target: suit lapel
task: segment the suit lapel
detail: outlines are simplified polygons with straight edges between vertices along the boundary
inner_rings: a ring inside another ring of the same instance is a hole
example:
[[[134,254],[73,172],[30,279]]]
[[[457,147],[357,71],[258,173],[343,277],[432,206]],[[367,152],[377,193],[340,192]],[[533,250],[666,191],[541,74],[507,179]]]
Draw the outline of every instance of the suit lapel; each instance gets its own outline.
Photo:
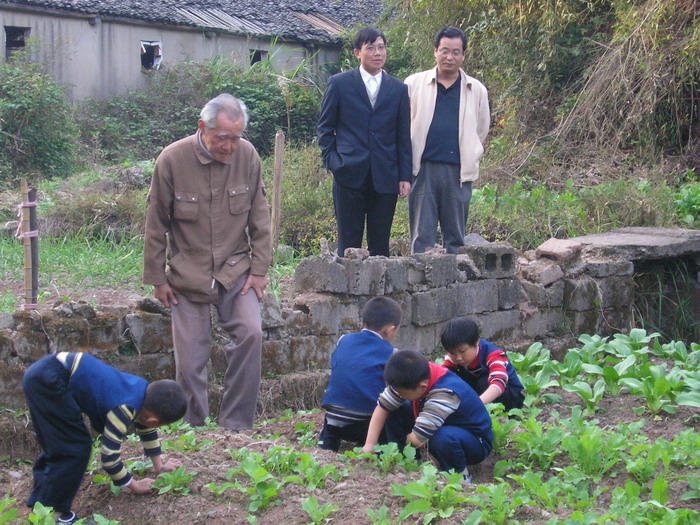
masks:
[[[389,84],[389,76],[386,72],[382,71],[381,84],[375,102],[375,109],[385,97],[387,93],[390,89]]]
[[[361,98],[365,103],[371,112],[373,109],[371,103],[368,96],[366,87],[363,81],[358,67],[353,71],[352,78],[352,84],[355,89],[358,93]],[[381,91],[381,85],[380,87],[380,93]]]

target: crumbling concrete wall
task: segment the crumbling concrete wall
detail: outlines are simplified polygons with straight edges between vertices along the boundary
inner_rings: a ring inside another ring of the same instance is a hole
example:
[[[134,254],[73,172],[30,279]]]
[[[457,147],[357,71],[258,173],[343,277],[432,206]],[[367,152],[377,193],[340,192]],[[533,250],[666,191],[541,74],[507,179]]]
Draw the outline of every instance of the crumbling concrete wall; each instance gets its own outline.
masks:
[[[330,355],[340,335],[360,329],[360,310],[369,299],[380,294],[394,298],[403,308],[403,322],[394,346],[431,353],[438,347],[441,329],[450,318],[465,315],[473,317],[478,323],[483,337],[517,352],[540,340],[558,357],[583,333],[606,335],[629,331],[633,322],[634,257],[652,254],[649,250],[631,253],[610,248],[607,237],[602,243],[550,239],[535,251],[520,255],[508,244],[486,243],[463,247],[457,255],[419,255],[404,257],[365,257],[361,249],[342,259],[330,255],[302,260],[295,273],[296,297],[289,303],[281,303],[268,294],[262,304],[264,337],[263,364],[265,380],[259,413],[267,413],[276,408],[301,408],[290,391],[289,373],[303,379],[302,396],[308,407],[317,403],[324,389]],[[17,312],[13,315],[0,314],[0,405],[22,407],[21,376],[27,366],[48,352],[87,351],[121,369],[152,379],[175,377],[169,312],[153,299],[145,299],[130,307],[105,307],[96,310],[87,304],[67,303],[47,312]],[[212,384],[217,384],[226,365],[222,349],[229,337],[216,327],[214,331],[211,373]],[[700,232],[696,232],[684,254],[700,254]],[[218,388],[212,387],[212,406],[218,403]]]

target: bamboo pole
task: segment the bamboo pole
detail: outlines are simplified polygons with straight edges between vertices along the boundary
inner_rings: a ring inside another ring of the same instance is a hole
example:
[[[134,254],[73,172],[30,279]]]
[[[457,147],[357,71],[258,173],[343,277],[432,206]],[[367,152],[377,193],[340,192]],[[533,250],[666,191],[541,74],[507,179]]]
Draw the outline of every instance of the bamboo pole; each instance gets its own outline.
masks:
[[[272,213],[271,212],[272,232],[272,243],[273,249],[276,249],[279,243],[281,219],[281,186],[283,171],[285,140],[284,131],[278,130],[275,137],[274,169],[273,180]]]
[[[36,221],[36,189],[28,187],[26,179],[20,179],[20,187],[22,196],[21,215],[21,237],[23,245],[24,255],[24,303],[22,308],[26,310],[35,309],[38,297],[38,243]]]

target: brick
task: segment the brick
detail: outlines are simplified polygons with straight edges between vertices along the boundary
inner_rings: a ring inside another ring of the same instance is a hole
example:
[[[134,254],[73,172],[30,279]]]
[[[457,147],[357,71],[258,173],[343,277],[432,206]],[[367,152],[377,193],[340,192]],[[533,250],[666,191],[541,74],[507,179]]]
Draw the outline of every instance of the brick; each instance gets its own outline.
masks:
[[[458,254],[468,254],[479,270],[483,279],[506,278],[515,276],[516,266],[517,253],[511,245],[491,243],[487,245],[477,246],[463,246],[458,250]]]
[[[634,272],[634,264],[630,261],[621,261],[592,259],[585,262],[584,270],[591,276],[597,278],[601,278],[613,276],[631,276]]]
[[[599,306],[598,289],[597,283],[593,279],[587,278],[581,279],[565,279],[564,299],[567,310],[580,312],[591,310]]]
[[[494,279],[490,279],[457,284],[450,287],[454,294],[454,316],[472,315],[472,314],[498,310],[499,303],[498,280]]]
[[[295,288],[298,292],[308,292],[306,291],[341,293],[348,293],[348,282],[344,266],[340,264],[333,258],[310,257],[302,259],[297,267],[294,280]]]

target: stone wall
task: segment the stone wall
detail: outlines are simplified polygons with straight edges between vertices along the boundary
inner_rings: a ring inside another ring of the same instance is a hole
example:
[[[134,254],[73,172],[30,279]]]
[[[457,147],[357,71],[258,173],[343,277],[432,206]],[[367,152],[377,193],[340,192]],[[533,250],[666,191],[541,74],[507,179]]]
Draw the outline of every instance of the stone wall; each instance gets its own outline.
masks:
[[[633,322],[634,263],[640,256],[596,242],[550,239],[535,251],[520,255],[507,244],[486,243],[464,247],[458,255],[419,255],[403,257],[365,257],[361,249],[345,259],[329,256],[303,259],[295,272],[295,299],[281,303],[268,294],[262,304],[264,337],[263,359],[264,383],[258,412],[271,413],[280,408],[300,408],[317,405],[324,389],[330,355],[339,336],[360,329],[360,312],[367,300],[378,295],[390,296],[402,305],[404,315],[395,346],[404,349],[416,349],[430,355],[439,345],[439,334],[447,320],[460,315],[472,316],[480,326],[482,336],[512,351],[522,351],[535,341],[541,341],[558,357],[583,333],[606,335],[629,331]],[[48,352],[85,350],[124,370],[152,379],[175,377],[169,312],[151,298],[130,307],[95,308],[83,303],[64,304],[48,311],[0,314],[0,406],[22,407],[21,376],[27,366]],[[213,408],[219,400],[217,384],[226,365],[222,350],[228,339],[226,333],[214,328],[211,374]],[[700,262],[700,232],[696,232],[688,249],[676,253]],[[645,251],[646,257],[653,257],[653,251]]]

